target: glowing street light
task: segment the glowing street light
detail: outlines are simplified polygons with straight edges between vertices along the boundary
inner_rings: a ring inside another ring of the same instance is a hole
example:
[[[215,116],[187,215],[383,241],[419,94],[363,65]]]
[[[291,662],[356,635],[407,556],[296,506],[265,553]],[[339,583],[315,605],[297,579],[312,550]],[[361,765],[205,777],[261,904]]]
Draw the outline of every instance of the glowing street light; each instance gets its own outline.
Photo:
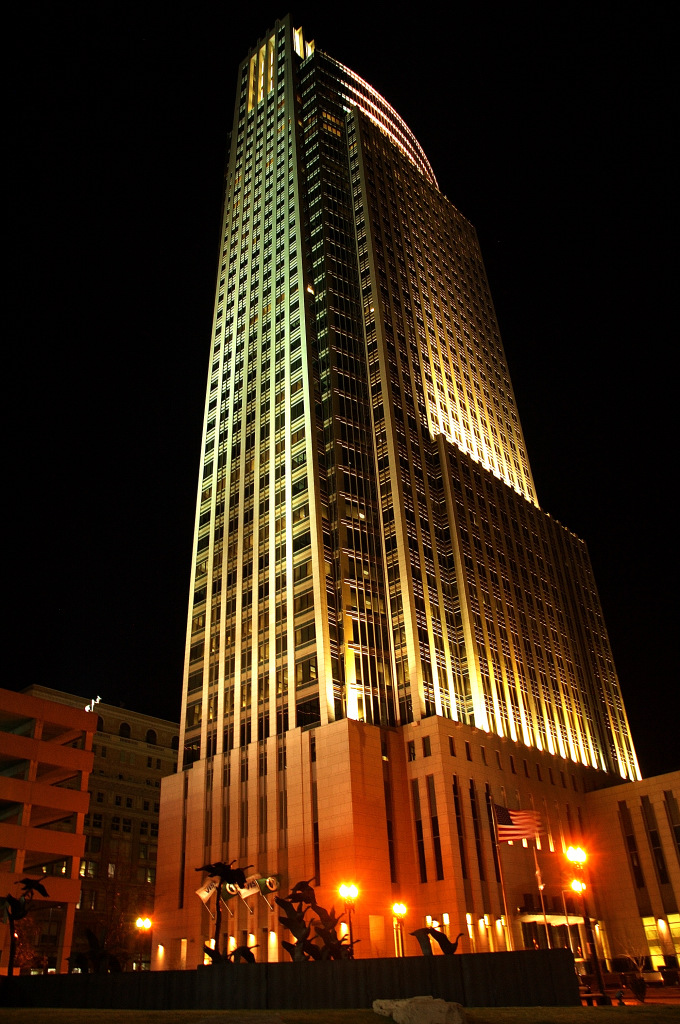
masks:
[[[149,934],[153,924],[152,920],[147,916],[142,917],[141,914],[135,921],[135,926],[139,936],[137,959],[133,960],[133,970],[144,970],[149,968],[144,966],[145,962],[144,954],[143,950],[147,943],[143,941],[143,937]]]
[[[357,886],[353,883],[348,884],[344,883],[339,886],[339,894],[345,903],[345,908],[348,914],[349,934],[349,958],[354,958],[353,947],[353,938],[352,915],[354,908],[355,902],[359,894]]]
[[[406,906],[402,903],[396,903],[392,905],[393,921],[393,925],[395,945],[395,955],[398,957],[404,957],[404,921],[407,911]]]
[[[605,1001],[609,998],[605,995],[605,986],[592,928],[592,924],[585,897],[586,884],[581,877],[575,877],[571,883],[571,888],[582,900],[584,922],[586,933],[586,941],[592,952],[592,962],[599,989]],[[567,849],[566,858],[575,866],[576,870],[582,870],[587,860],[587,853],[580,847],[571,846]]]
[[[348,885],[343,883],[339,888],[339,893],[345,902],[354,903],[358,895],[358,889],[356,885],[352,884]]]

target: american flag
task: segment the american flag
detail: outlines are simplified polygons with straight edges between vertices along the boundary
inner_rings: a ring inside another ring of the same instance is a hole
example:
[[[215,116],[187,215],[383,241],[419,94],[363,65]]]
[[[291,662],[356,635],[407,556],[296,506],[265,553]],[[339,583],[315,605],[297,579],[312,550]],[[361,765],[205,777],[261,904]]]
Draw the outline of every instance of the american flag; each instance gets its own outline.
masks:
[[[497,824],[498,842],[519,840],[530,838],[543,831],[540,813],[533,811],[513,810],[494,804]]]

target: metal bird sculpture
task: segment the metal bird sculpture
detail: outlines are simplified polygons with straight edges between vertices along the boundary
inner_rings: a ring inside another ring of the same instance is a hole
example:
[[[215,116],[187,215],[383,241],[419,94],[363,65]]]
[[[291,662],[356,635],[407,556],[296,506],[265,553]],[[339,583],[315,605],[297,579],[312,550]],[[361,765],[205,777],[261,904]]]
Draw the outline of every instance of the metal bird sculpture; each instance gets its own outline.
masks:
[[[248,963],[255,963],[255,957],[251,950],[259,947],[256,945],[249,947],[244,945],[236,947],[228,956],[228,959],[232,960],[233,963],[237,963],[241,960]]]
[[[25,878],[16,883],[22,885],[24,891],[23,895],[28,898],[32,898],[35,892],[37,892],[44,897],[48,897],[48,893],[45,887],[40,880],[28,878]]]
[[[439,945],[442,951],[446,955],[454,955],[457,949],[459,939],[466,933],[460,933],[453,942],[442,932],[430,927],[431,928],[425,929],[428,933]]]
[[[316,906],[316,901],[314,889],[310,885],[312,878],[307,881],[298,881],[289,894],[288,899],[294,903],[305,903],[312,906]]]
[[[433,956],[430,938],[430,928],[420,928],[410,933],[410,934],[416,938],[420,946],[422,954],[425,956]]]
[[[32,901],[36,892],[43,896],[48,898],[48,892],[40,880],[26,877],[14,883],[22,886],[23,891],[20,897],[15,897],[8,893],[4,899],[7,914],[9,921],[10,943],[7,972],[8,976],[13,976],[15,958],[16,954],[16,935],[15,926],[16,922],[25,918],[31,908]]]

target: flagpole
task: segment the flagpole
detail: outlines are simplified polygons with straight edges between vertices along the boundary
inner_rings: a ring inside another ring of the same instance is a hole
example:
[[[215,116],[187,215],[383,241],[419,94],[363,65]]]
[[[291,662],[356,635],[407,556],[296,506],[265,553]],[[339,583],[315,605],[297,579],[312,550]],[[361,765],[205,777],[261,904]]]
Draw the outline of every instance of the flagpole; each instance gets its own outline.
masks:
[[[502,896],[505,915],[507,923],[506,941],[509,949],[513,950],[512,928],[511,921],[508,911],[501,856],[500,844],[498,838],[498,825],[496,815],[495,804],[492,797],[490,801],[492,809],[492,817],[494,828],[494,840],[496,847]]]
[[[535,866],[535,871],[539,893],[547,941],[548,949],[552,949],[551,944],[546,913],[541,872],[538,863],[536,848],[536,837],[534,837],[533,853]]]

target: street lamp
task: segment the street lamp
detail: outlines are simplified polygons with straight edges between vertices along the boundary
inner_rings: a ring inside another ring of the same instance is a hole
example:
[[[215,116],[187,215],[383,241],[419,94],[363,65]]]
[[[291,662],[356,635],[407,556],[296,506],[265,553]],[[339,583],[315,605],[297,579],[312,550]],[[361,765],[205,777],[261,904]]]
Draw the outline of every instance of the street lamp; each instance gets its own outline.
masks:
[[[572,953],[574,952],[573,947],[572,935],[571,935],[566,895],[570,890],[561,889],[561,893],[564,912],[569,948]]]
[[[353,938],[352,915],[356,899],[358,897],[359,891],[356,885],[352,883],[348,884],[344,883],[339,886],[339,894],[344,901],[346,911],[348,915],[349,933],[349,958],[354,958],[353,947]]]
[[[140,916],[136,919],[135,923],[140,939],[140,947],[142,946],[141,937],[149,933],[152,927],[152,920],[147,916]],[[143,949],[140,948],[139,958],[139,966],[140,970],[143,970],[144,956]]]
[[[605,986],[592,928],[592,924],[588,910],[585,896],[586,884],[581,877],[575,877],[571,883],[571,889],[582,899],[583,915],[586,933],[586,941],[592,952],[592,963],[600,992],[605,996]],[[582,871],[587,859],[587,855],[583,848],[570,846],[566,853],[567,859],[575,866],[577,870]]]
[[[404,957],[404,941],[403,924],[407,911],[406,906],[402,903],[396,903],[392,906],[395,949],[395,955],[398,957]]]

